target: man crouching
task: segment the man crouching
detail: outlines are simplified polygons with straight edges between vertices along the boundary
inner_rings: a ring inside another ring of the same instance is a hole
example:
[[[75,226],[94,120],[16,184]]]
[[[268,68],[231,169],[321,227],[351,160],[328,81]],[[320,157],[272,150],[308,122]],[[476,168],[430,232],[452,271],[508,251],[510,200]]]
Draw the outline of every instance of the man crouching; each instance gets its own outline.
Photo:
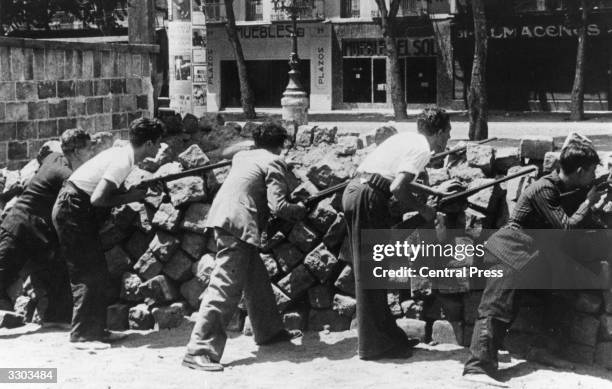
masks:
[[[207,217],[206,227],[213,229],[217,250],[215,264],[208,287],[204,292],[197,319],[182,364],[187,367],[207,371],[222,371],[223,367],[220,362],[227,339],[225,329],[237,308],[244,290],[248,315],[252,324],[255,342],[259,345],[285,341],[301,335],[299,331],[288,331],[284,329],[266,269],[259,255],[258,248],[261,244],[261,233],[265,230],[270,214],[289,221],[298,221],[306,215],[306,207],[302,204],[292,204],[288,202],[289,189],[286,181],[287,167],[280,154],[288,137],[286,130],[277,122],[266,122],[258,127],[253,134],[256,149],[237,153],[233,158],[231,171],[215,197]]]

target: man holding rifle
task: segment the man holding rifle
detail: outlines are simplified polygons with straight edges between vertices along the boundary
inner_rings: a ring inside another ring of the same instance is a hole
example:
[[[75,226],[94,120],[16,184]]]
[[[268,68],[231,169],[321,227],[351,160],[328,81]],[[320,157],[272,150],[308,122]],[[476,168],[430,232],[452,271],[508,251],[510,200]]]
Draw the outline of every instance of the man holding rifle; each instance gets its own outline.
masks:
[[[262,246],[261,235],[266,228],[270,214],[295,223],[306,215],[306,208],[302,203],[292,204],[288,202],[290,190],[287,180],[288,167],[280,155],[288,138],[287,131],[278,123],[269,121],[257,127],[253,134],[256,149],[238,152],[233,158],[231,171],[214,199],[206,220],[206,226],[213,231],[217,247],[215,267],[211,275],[209,284],[203,295],[197,319],[182,364],[193,369],[208,371],[222,371],[224,367],[220,364],[227,338],[225,329],[235,312],[244,290],[247,311],[253,328],[255,342],[260,345],[287,341],[302,334],[298,331],[288,331],[284,329],[266,269],[259,255],[258,248]]]
[[[418,133],[401,133],[390,137],[369,154],[358,168],[356,177],[349,183],[343,195],[342,203],[347,224],[353,259],[356,287],[358,334],[358,354],[361,359],[403,358],[411,356],[411,348],[415,345],[397,325],[388,308],[386,290],[363,290],[360,272],[360,234],[362,229],[390,229],[392,224],[388,201],[393,196],[405,210],[416,209],[425,220],[432,223],[436,216],[436,210],[417,199],[411,192],[410,185],[429,162],[433,152],[440,152],[444,150],[450,137],[451,128],[449,115],[443,109],[427,108],[417,118]],[[455,183],[449,182],[449,187]]]
[[[475,324],[470,347],[471,356],[465,365],[463,374],[467,380],[503,387],[507,386],[494,378],[498,367],[497,352],[503,342],[506,332],[516,315],[515,295],[517,289],[534,287],[529,282],[539,282],[538,288],[558,288],[563,285],[554,284],[554,279],[564,275],[570,280],[589,284],[599,289],[601,284],[607,284],[609,275],[592,273],[589,279],[588,270],[570,264],[573,260],[556,248],[562,241],[559,235],[551,239],[551,235],[539,230],[570,230],[578,227],[592,211],[601,196],[594,185],[588,192],[585,199],[571,216],[566,214],[561,205],[561,194],[570,190],[588,187],[595,181],[595,170],[600,159],[591,144],[583,141],[572,141],[561,150],[559,171],[547,175],[530,185],[520,197],[507,225],[494,233],[485,244],[484,264],[493,270],[501,271],[504,277],[488,278],[478,309],[478,319]],[[542,279],[542,274],[552,279]]]
[[[70,339],[78,349],[101,349],[109,347],[102,342],[112,342],[120,339],[120,334],[112,333],[106,330],[106,312],[109,301],[109,275],[105,258],[100,241],[98,224],[96,220],[96,208],[109,208],[128,203],[141,200],[145,197],[146,190],[134,188],[125,193],[119,190],[132,169],[145,158],[155,156],[160,146],[160,142],[163,132],[163,125],[158,119],[138,118],[129,125],[129,146],[111,148],[102,152],[84,164],[71,175],[60,192],[53,208],[53,223],[57,231],[61,253],[67,262],[73,297],[73,312]]]

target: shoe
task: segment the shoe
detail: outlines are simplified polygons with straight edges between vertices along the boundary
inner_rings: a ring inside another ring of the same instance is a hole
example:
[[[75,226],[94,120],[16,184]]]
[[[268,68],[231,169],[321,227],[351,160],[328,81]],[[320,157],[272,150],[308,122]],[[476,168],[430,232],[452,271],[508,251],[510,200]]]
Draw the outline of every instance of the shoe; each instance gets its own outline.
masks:
[[[107,343],[105,343],[98,341],[74,341],[76,342],[72,342],[75,349],[89,351],[94,351],[110,349],[111,345]]]
[[[218,362],[213,361],[209,356],[205,355],[194,355],[186,354],[183,359],[182,366],[197,370],[215,372],[220,372],[224,370],[224,367]]]
[[[119,332],[111,331],[106,330],[108,331],[105,331],[105,334],[100,341],[106,343],[112,343],[117,342],[123,340],[129,336],[128,334]]]
[[[290,341],[297,338],[302,337],[303,335],[302,331],[298,330],[289,330],[283,329],[271,338],[264,342],[258,343],[258,345],[270,345],[278,343]]]
[[[360,357],[360,359],[365,360],[393,359],[406,359],[412,357],[412,347],[408,347],[404,345],[396,346],[380,354],[376,355],[372,357]]]
[[[484,384],[491,386],[499,387],[508,389],[509,385],[497,380],[490,376],[484,373],[480,374],[469,373],[463,375],[463,379],[467,381]]]

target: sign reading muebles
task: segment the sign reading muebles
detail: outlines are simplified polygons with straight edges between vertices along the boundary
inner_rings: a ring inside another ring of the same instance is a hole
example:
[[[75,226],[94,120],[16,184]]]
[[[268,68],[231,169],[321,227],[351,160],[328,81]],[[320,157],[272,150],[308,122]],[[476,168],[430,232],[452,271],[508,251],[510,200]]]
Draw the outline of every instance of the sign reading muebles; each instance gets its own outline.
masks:
[[[345,57],[361,57],[382,56],[386,56],[385,43],[383,39],[366,39],[352,40],[342,40],[342,55]],[[436,52],[436,45],[433,37],[421,37],[417,38],[400,38],[396,39],[397,50],[400,57],[417,56],[435,56]]]

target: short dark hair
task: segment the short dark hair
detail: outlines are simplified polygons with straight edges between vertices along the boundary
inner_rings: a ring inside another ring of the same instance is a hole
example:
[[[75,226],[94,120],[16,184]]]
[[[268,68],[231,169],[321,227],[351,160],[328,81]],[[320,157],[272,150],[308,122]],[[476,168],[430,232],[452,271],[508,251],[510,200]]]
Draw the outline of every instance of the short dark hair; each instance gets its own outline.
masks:
[[[73,152],[77,149],[80,149],[87,146],[89,141],[91,141],[91,135],[84,130],[80,128],[75,128],[73,129],[67,129],[61,134],[60,139],[61,147],[62,151],[65,155]]]
[[[592,166],[600,163],[600,159],[594,147],[588,142],[575,140],[568,143],[561,151],[559,162],[560,166],[564,173],[569,174],[573,173],[580,167],[586,169]]]
[[[428,136],[434,136],[439,132],[447,129],[450,124],[450,118],[444,109],[433,107],[425,108],[417,117],[417,127],[419,132]]]
[[[141,117],[132,121],[129,127],[129,140],[132,145],[136,147],[142,146],[144,144],[148,141],[156,142],[158,140],[164,135],[164,124],[159,120],[155,118],[154,119]]]
[[[269,120],[255,127],[252,135],[256,147],[269,149],[272,148],[283,147],[285,140],[289,137],[286,129],[282,126],[280,122],[273,120]]]

